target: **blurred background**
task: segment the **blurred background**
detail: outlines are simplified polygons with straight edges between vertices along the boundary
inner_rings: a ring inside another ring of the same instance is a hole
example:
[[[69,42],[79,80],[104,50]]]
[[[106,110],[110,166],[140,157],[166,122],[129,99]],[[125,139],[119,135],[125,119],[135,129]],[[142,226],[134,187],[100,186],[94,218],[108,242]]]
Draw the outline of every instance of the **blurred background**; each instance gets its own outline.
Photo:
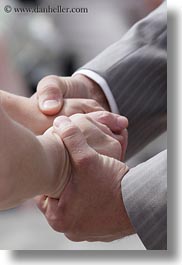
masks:
[[[63,0],[59,1],[55,0],[20,0],[0,0],[0,89],[20,95],[29,96],[35,92],[38,81],[43,77],[50,74],[63,75],[71,75],[76,70],[94,57],[105,48],[117,40],[137,21],[144,17],[159,5],[163,1],[159,0],[91,0]],[[10,249],[14,250],[23,249],[69,249],[77,250],[92,249],[145,249],[139,238],[135,235],[127,238],[109,243],[73,243],[66,239],[63,235],[56,232],[51,229],[41,214],[36,208],[34,203],[32,200],[15,209],[6,211],[0,213],[0,249]],[[48,5],[53,8],[60,4],[62,7],[79,8],[87,8],[88,12],[71,14],[47,13],[6,13],[3,8],[7,5],[14,7],[47,7]],[[166,134],[164,134],[127,162],[132,167],[139,163],[144,161],[165,148],[166,144]]]

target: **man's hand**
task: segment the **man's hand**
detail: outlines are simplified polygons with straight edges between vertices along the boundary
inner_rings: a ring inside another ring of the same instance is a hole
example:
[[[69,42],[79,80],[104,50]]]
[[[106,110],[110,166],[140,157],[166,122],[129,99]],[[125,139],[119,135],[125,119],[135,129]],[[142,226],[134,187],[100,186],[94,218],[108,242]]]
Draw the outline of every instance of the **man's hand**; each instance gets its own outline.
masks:
[[[106,98],[99,86],[94,82],[88,78],[79,74],[74,77],[66,77],[50,76],[46,77],[39,82],[37,90],[37,93],[33,95],[30,99],[23,97],[17,96],[0,90],[1,102],[4,109],[12,119],[23,125],[29,129],[37,135],[43,134],[49,127],[51,127],[55,118],[60,115],[70,116],[76,113],[86,113],[98,111],[109,110]]]
[[[86,114],[76,114],[71,116],[70,119],[73,123],[78,126],[90,146],[100,154],[107,155],[114,158],[118,160],[123,160],[125,154],[127,146],[127,129],[123,127],[123,117],[118,115],[103,111]],[[46,155],[47,161],[49,161],[49,167],[52,173],[50,179],[54,180],[54,182],[51,186],[51,192],[46,194],[54,198],[59,198],[63,190],[69,181],[71,169],[71,162],[67,151],[64,147],[63,143],[60,137],[58,137],[56,132],[52,127],[45,132],[46,133],[42,136],[37,137],[41,143]],[[54,121],[54,126],[58,127],[60,126],[64,126],[64,122],[62,125],[62,120],[65,116],[60,116]]]
[[[95,100],[89,99],[64,99],[63,105],[60,111],[53,116],[47,115],[40,111],[40,109],[38,105],[37,96],[36,94],[29,98],[23,97],[1,91],[0,90],[1,103],[3,108],[6,112],[11,118],[24,126],[29,129],[37,135],[43,134],[47,129],[51,127],[56,116],[61,115],[70,116],[76,113],[85,113],[104,110]]]
[[[62,140],[69,154],[71,161],[71,175],[69,181],[64,190],[59,200],[54,199],[43,196],[37,198],[37,203],[39,208],[44,214],[52,228],[59,232],[63,232],[70,239],[74,241],[81,241],[85,240],[90,241],[111,241],[133,233],[133,229],[128,217],[122,200],[121,189],[121,180],[128,170],[127,166],[116,159],[98,153],[87,143],[85,138],[80,129],[68,117],[58,117],[54,123],[54,129],[57,134]],[[117,159],[116,148],[107,148],[106,153],[102,152],[102,154],[112,155]],[[103,149],[105,144],[103,141]]]
[[[109,106],[106,98],[100,87],[93,81],[87,77],[80,74],[78,74],[73,77],[60,77],[52,75],[53,76],[48,76],[42,79],[39,83],[37,89],[37,96],[39,104],[39,107],[42,112],[47,115],[54,115],[58,114],[63,106],[64,99],[73,98],[82,99],[88,99],[96,101],[103,109],[110,111]],[[70,116],[71,114],[67,115]],[[91,111],[86,111],[89,112]]]
[[[128,141],[128,133],[126,128],[128,127],[128,123],[126,118],[122,116],[108,112],[104,111],[96,111],[98,112],[93,112],[86,114],[76,114],[71,116],[70,118],[73,123],[79,127],[89,145],[100,154],[106,155],[122,161],[123,161],[126,152]]]

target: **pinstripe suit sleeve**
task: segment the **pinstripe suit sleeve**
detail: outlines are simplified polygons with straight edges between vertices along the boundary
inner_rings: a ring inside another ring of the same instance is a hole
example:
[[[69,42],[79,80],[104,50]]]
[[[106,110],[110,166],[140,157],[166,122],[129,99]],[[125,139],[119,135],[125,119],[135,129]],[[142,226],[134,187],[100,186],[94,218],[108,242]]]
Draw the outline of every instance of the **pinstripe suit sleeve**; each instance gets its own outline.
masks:
[[[138,151],[164,131],[166,130],[166,102],[167,94],[166,90],[167,84],[167,51],[167,12],[165,1],[162,5],[145,18],[134,25],[128,33],[120,40],[108,48],[82,68],[93,71],[102,76],[107,82],[111,90],[121,114],[127,116],[129,120],[129,143],[127,153],[127,159]]]
[[[166,172],[167,156],[167,151],[164,151],[147,161],[130,170],[124,177],[121,184],[122,188],[122,194],[124,203],[129,217],[137,233],[141,239],[146,248],[150,250],[163,250],[167,249],[167,176]]]

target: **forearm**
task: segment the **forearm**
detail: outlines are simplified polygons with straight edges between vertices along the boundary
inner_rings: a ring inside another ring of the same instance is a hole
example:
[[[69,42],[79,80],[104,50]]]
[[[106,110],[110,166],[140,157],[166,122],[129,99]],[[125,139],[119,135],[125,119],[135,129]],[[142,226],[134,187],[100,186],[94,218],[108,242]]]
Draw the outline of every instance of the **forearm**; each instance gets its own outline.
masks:
[[[50,139],[46,147],[43,147],[44,141],[41,142],[28,130],[12,120],[8,117],[0,106],[0,122],[1,126],[0,131],[0,146],[1,150],[0,157],[0,169],[1,167],[0,176],[0,209],[4,209],[13,207],[26,199],[33,197],[40,194],[51,194],[57,186],[58,177],[56,174],[57,166],[54,159],[57,154],[57,147]],[[61,145],[59,142],[59,147],[61,151]],[[48,151],[50,152],[50,156],[48,156]],[[57,141],[55,137],[53,141]],[[53,148],[50,144],[54,144]],[[62,156],[58,159],[64,158]]]
[[[6,113],[14,120],[16,121],[25,127],[29,129],[37,135],[44,133],[45,130],[52,126],[52,122],[54,117],[49,117],[45,115],[39,110],[37,102],[35,100],[28,98],[19,96],[9,93],[0,90],[1,104]],[[46,123],[47,127],[43,126],[41,125]],[[45,127],[44,130],[41,129]]]

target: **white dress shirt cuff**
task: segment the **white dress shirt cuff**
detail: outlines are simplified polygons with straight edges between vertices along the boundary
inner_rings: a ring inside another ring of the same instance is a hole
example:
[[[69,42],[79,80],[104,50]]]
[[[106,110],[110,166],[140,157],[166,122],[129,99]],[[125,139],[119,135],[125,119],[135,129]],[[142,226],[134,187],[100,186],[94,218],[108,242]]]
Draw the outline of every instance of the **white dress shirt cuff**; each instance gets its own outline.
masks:
[[[110,108],[113,113],[119,114],[119,111],[116,103],[112,93],[105,79],[95,72],[90,70],[85,69],[81,69],[77,71],[72,75],[75,76],[77,74],[82,74],[88,77],[94,81],[100,86],[106,97],[108,101]]]

